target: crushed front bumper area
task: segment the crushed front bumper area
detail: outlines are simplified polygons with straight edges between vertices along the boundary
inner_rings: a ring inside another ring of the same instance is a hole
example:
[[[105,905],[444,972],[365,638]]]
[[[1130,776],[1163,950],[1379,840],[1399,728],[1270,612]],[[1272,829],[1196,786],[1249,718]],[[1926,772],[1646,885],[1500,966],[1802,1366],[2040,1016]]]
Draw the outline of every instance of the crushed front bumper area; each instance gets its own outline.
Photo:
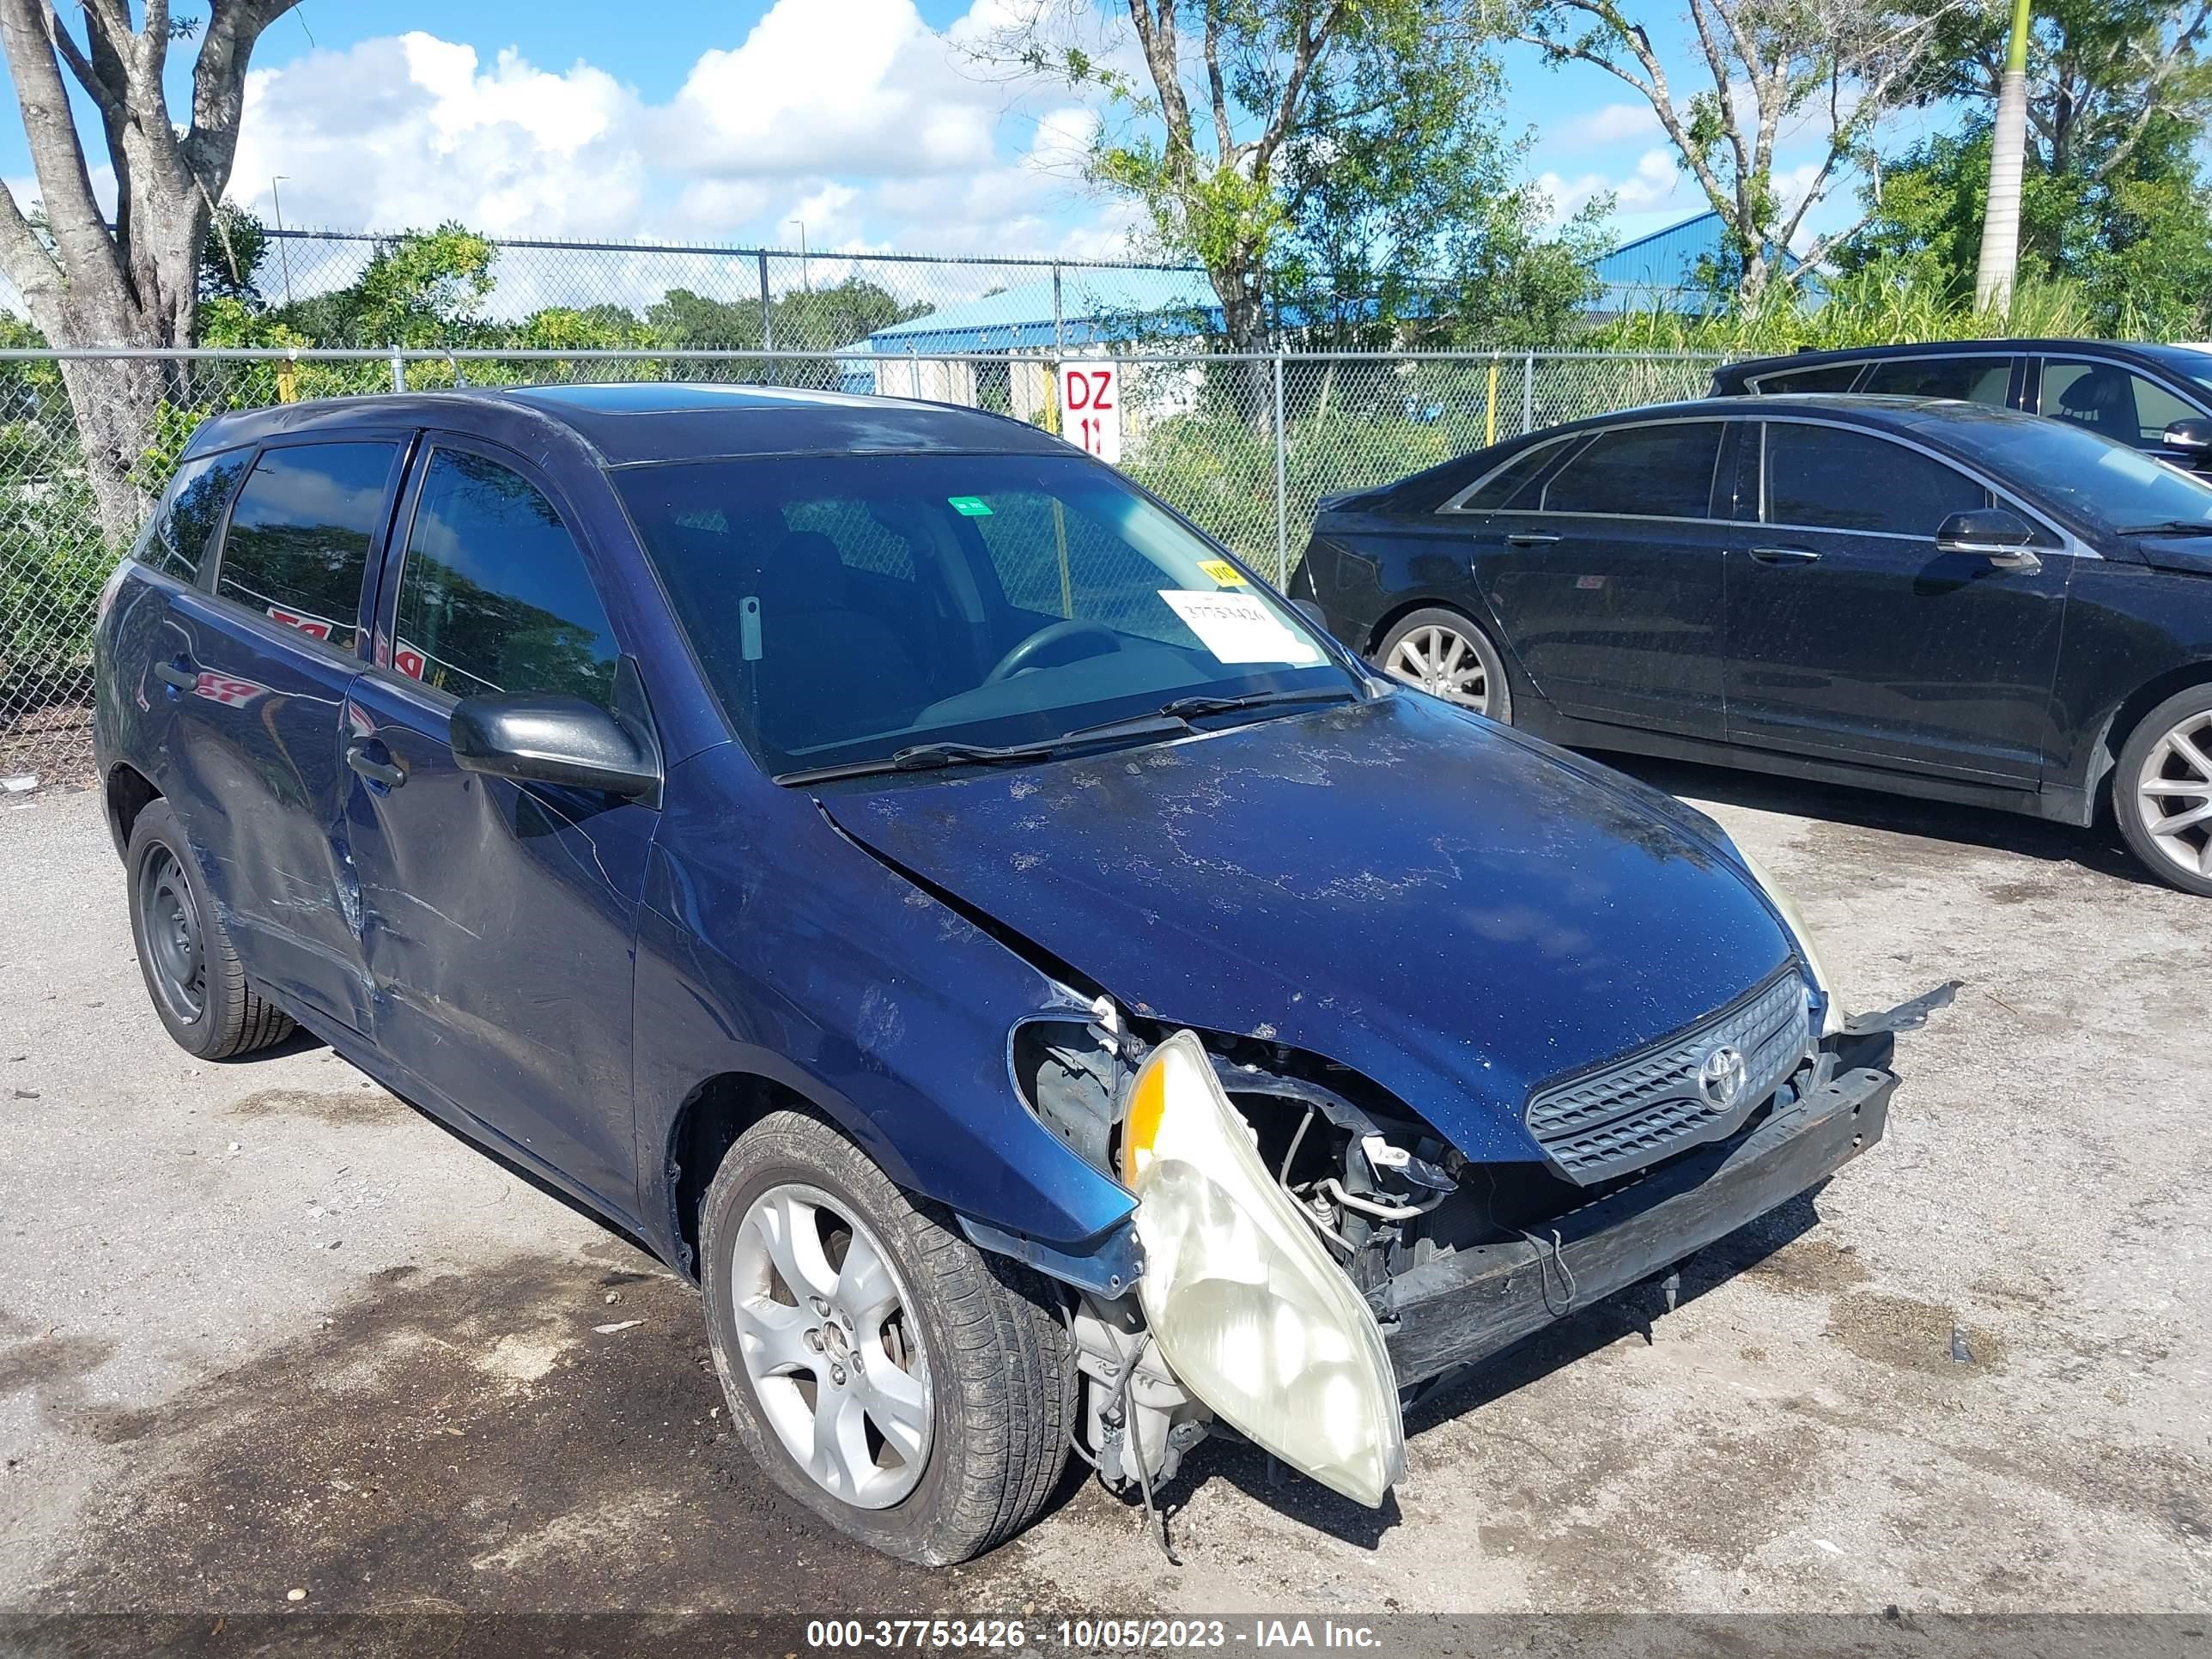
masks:
[[[1569,1314],[1659,1273],[1819,1182],[1881,1137],[1897,1076],[1887,1068],[1894,1040],[1886,1031],[1850,1041],[1845,1068],[1828,1083],[1728,1142],[1692,1150],[1544,1226],[1538,1242],[1522,1239],[1470,1248],[1415,1266],[1394,1279],[1383,1328],[1399,1385],[1406,1388],[1488,1358]]]

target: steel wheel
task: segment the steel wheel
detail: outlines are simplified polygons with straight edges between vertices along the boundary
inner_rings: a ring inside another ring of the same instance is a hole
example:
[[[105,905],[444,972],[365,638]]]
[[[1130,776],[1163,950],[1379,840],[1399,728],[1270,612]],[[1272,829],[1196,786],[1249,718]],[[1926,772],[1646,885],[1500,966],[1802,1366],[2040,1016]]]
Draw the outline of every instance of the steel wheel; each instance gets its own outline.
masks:
[[[199,1019],[206,1001],[206,959],[198,908],[176,857],[167,846],[156,847],[141,866],[139,898],[148,960],[155,989],[178,1018],[188,1024]]]
[[[2154,741],[2138,771],[2136,784],[2142,829],[2152,846],[2185,875],[2212,878],[2212,709],[2187,715]]]
[[[919,1322],[888,1252],[870,1229],[830,1194],[812,1186],[792,1183],[768,1188],[746,1210],[733,1244],[732,1297],[741,1360],[766,1419],[791,1456],[823,1490],[860,1509],[886,1509],[911,1493],[927,1468],[933,1421],[933,1393]]]
[[[1393,677],[1434,695],[1488,714],[1492,707],[1492,678],[1482,653],[1465,635],[1444,624],[1429,624],[1415,629],[1399,641],[1389,653],[1383,667]]]

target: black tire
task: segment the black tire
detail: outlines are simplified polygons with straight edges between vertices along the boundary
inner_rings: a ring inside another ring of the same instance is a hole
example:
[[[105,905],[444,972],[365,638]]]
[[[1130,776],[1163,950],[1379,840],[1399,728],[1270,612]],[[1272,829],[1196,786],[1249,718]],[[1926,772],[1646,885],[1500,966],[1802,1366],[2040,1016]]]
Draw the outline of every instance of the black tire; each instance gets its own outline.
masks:
[[[1512,722],[1512,694],[1501,653],[1484,629],[1464,613],[1443,607],[1424,607],[1404,617],[1388,631],[1370,659],[1373,665],[1388,676],[1445,698],[1459,706],[1472,708],[1504,725]],[[1400,658],[1401,650],[1428,659],[1436,647],[1448,653],[1449,639],[1465,641],[1465,653],[1450,660],[1452,672],[1462,675],[1478,670],[1480,676],[1479,693],[1471,684],[1460,689],[1450,688],[1438,677],[1424,676]]]
[[[2170,885],[2194,895],[2212,897],[2212,817],[2160,834],[2153,826],[2212,805],[2212,768],[2185,758],[2187,753],[2212,759],[2212,684],[2189,688],[2157,705],[2139,721],[2122,749],[2111,781],[2115,818],[2130,850],[2154,876]],[[2172,788],[2162,795],[2155,786],[2160,780],[2172,783]]]
[[[249,1054],[283,1040],[295,1030],[293,1021],[252,988],[216,908],[209,902],[190,846],[166,802],[156,799],[137,813],[125,856],[128,902],[135,947],[149,998],[161,1021],[179,1045],[200,1060],[222,1060]]]
[[[1022,1265],[972,1246],[947,1214],[903,1193],[858,1148],[825,1121],[797,1111],[777,1111],[749,1129],[731,1148],[707,1194],[701,1221],[702,1273],[711,1347],[738,1437],[780,1489],[849,1537],[887,1554],[931,1567],[955,1564],[991,1549],[1028,1526],[1047,1502],[1066,1464],[1078,1379],[1054,1285]],[[929,1433],[918,1484],[888,1507],[860,1507],[832,1492],[797,1462],[769,1421],[740,1352],[736,1306],[738,1237],[752,1206],[779,1188],[807,1188],[847,1206],[883,1246],[918,1327],[929,1381]]]

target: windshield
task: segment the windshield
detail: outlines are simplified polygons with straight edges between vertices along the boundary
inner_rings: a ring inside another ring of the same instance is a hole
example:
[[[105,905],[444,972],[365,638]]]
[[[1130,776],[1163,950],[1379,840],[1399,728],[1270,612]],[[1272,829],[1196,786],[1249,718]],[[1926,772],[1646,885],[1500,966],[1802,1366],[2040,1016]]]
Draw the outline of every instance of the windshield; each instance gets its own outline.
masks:
[[[2124,532],[2155,525],[2212,523],[2212,483],[2083,428],[2055,419],[2005,417],[1972,422],[1945,421],[1940,434],[1962,443],[2003,477],[2107,526]]]
[[[1308,622],[1107,469],[1076,458],[968,454],[726,459],[617,469],[613,477],[715,695],[754,752],[772,774],[876,762],[930,743],[1000,746],[1046,743],[1081,727],[1146,714],[1186,696],[1237,697],[1276,691],[1358,695]],[[1296,713],[1294,699],[1266,712]]]

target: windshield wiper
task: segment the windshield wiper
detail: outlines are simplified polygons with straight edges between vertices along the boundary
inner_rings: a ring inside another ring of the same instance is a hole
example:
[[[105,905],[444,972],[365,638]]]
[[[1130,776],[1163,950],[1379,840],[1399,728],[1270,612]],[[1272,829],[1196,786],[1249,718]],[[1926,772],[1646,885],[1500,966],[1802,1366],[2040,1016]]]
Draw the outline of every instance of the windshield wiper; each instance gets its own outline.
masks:
[[[2143,524],[2122,526],[2120,533],[2131,536],[2212,536],[2212,520],[2166,520]]]
[[[1354,701],[1356,694],[1341,686],[1269,690],[1235,696],[1193,695],[1173,700],[1155,711],[1159,717],[1189,719],[1279,703]]]
[[[1057,742],[991,746],[954,742],[938,742],[906,746],[885,757],[776,774],[773,781],[779,785],[794,785],[842,778],[928,769],[955,765],[1007,763],[1048,757],[1058,746]]]

